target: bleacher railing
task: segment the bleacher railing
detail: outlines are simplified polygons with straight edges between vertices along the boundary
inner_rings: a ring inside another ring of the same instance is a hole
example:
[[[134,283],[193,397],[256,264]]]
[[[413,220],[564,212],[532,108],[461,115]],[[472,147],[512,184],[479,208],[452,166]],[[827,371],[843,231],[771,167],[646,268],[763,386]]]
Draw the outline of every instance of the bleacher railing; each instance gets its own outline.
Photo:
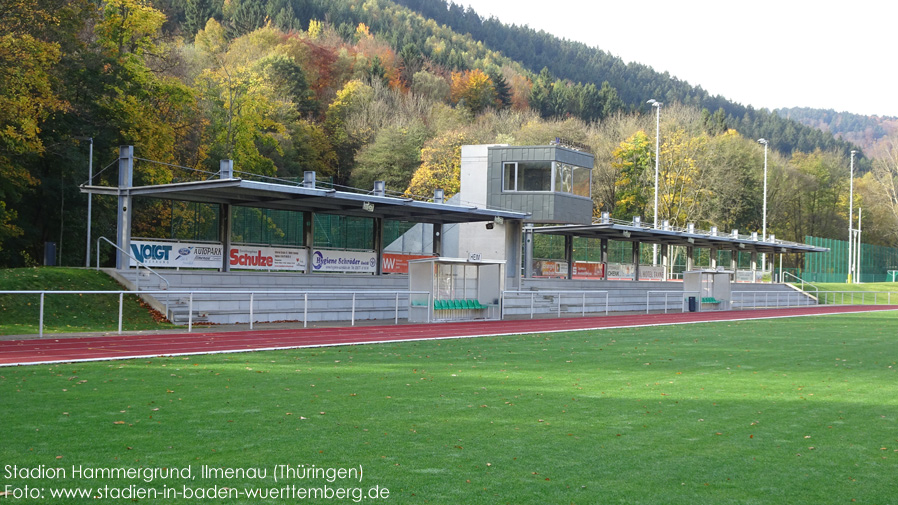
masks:
[[[540,290],[538,291],[502,291],[503,299],[501,305],[500,318],[504,319],[507,313],[508,305],[510,300],[523,300],[525,307],[529,307],[530,319],[539,314],[550,314],[554,312],[558,318],[563,314],[569,314],[579,307],[579,311],[582,317],[587,314],[587,306],[591,309],[589,313],[603,312],[607,315],[609,306],[608,291],[595,291],[573,290],[568,291],[552,290]],[[593,299],[598,296],[604,298],[604,303],[596,303]],[[515,306],[520,309],[520,304]]]

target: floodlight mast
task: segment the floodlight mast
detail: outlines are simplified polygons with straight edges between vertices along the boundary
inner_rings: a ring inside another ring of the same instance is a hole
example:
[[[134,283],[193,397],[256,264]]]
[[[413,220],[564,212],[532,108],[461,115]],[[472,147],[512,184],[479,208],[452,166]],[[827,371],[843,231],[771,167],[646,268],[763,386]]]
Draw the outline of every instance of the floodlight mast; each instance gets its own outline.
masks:
[[[655,163],[654,186],[654,219],[653,228],[658,230],[658,201],[659,179],[660,138],[660,110],[662,103],[654,99],[650,99],[645,103],[649,104],[656,109],[656,142]],[[653,244],[653,266],[657,266],[657,244]]]
[[[764,168],[763,191],[762,228],[762,241],[766,242],[767,218],[767,193],[768,153],[768,140],[762,138],[757,141],[764,146]],[[767,264],[766,263],[766,253],[762,253],[762,263],[764,266],[761,271],[766,271]]]
[[[850,184],[849,199],[848,240],[848,266],[847,283],[852,284],[853,261],[853,252],[852,243],[854,238],[853,235],[853,183],[854,161],[856,150],[852,150],[850,153]]]

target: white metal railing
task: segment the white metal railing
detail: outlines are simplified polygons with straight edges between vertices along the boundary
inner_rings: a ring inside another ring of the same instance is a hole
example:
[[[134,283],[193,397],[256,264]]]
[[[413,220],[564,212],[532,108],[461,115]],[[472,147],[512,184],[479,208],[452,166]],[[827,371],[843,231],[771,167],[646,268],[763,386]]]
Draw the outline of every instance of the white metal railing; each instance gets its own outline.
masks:
[[[653,294],[657,297],[663,294],[664,296],[664,313],[667,314],[669,305],[668,301],[669,297],[675,295],[679,295],[680,297],[681,312],[686,312],[689,295],[695,295],[697,303],[697,311],[700,311],[700,291],[668,290],[651,290],[646,292],[646,314],[650,314],[650,305]]]
[[[832,305],[853,305],[855,304],[866,305],[870,304],[875,305],[883,304],[892,305],[892,294],[896,295],[896,302],[898,302],[898,291],[883,292],[875,291],[825,291],[818,294],[818,303]]]
[[[529,298],[529,306],[531,320],[538,309],[545,310],[539,313],[550,313],[544,309],[552,308],[560,318],[562,314],[563,299],[566,295],[570,299],[579,298],[581,316],[586,316],[587,296],[595,297],[604,294],[604,314],[608,315],[608,291],[594,291],[572,290],[567,291],[553,290],[540,290],[536,291],[503,291],[499,318],[504,319],[509,299],[514,298],[526,300]],[[548,303],[537,304],[537,297],[541,297],[543,301]],[[576,302],[572,301],[567,304],[570,308],[576,306]],[[590,306],[597,306],[593,301]]]
[[[818,300],[808,293],[799,291],[791,292],[769,291],[740,291],[731,291],[731,305],[732,309],[768,308],[773,307],[790,307],[816,305]]]
[[[801,278],[790,272],[784,271],[782,273],[783,278],[783,282],[790,284],[801,290],[802,292],[806,291],[805,288],[806,285],[813,289],[815,293],[814,298],[817,299],[819,298],[819,290],[817,286],[808,282],[806,282]],[[800,286],[795,286],[796,282],[790,282],[786,279],[789,277],[793,278],[795,281],[800,282]]]
[[[75,295],[110,294],[119,296],[118,313],[118,334],[123,332],[123,307],[124,295],[162,294],[169,295],[187,295],[188,332],[192,331],[194,312],[193,308],[195,295],[247,295],[249,302],[248,308],[249,326],[253,330],[255,303],[259,294],[261,299],[276,296],[278,300],[283,300],[285,295],[294,295],[293,301],[303,300],[303,327],[307,327],[310,295],[329,295],[346,296],[346,301],[350,301],[351,323],[354,327],[358,299],[370,295],[377,295],[381,299],[391,297],[394,301],[394,324],[398,324],[399,318],[400,298],[409,306],[414,295],[426,296],[429,304],[433,304],[428,291],[388,290],[352,291],[342,290],[307,290],[251,291],[223,290],[181,291],[175,290],[115,291],[25,291],[0,291],[0,295],[6,294],[19,295],[39,295],[39,337],[43,339],[45,303],[46,294],[59,295]],[[284,312],[292,312],[285,309]]]
[[[111,245],[116,249],[135,261],[137,265],[138,274],[135,281],[135,289],[140,291],[139,282],[140,277],[139,272],[139,268],[144,268],[151,273],[160,279],[165,283],[166,289],[170,288],[170,284],[168,280],[141,261],[105,237],[99,237],[97,241],[96,254],[96,270],[99,270],[100,258],[100,249],[101,241],[104,241]]]

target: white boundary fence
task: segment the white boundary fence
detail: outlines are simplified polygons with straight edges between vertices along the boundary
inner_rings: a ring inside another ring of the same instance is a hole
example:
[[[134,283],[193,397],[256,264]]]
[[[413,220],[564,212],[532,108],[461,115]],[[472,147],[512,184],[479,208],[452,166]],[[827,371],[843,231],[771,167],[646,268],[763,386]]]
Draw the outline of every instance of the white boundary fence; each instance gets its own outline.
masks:
[[[733,291],[731,294],[731,307],[733,310],[744,309],[790,307],[817,305],[816,299],[805,292],[781,292],[759,291]]]
[[[196,295],[245,295],[248,305],[249,327],[253,330],[255,301],[265,298],[283,300],[290,295],[294,301],[302,300],[303,314],[303,327],[307,327],[309,302],[315,300],[315,296],[331,295],[327,302],[333,303],[333,294],[346,299],[341,309],[350,311],[351,325],[355,325],[357,305],[361,298],[369,298],[373,294],[381,299],[392,298],[394,302],[394,324],[398,324],[401,300],[409,306],[413,297],[426,297],[431,304],[429,292],[423,291],[390,290],[378,291],[299,290],[295,291],[255,291],[217,290],[192,291],[162,290],[155,291],[143,290],[141,291],[0,291],[0,295],[6,294],[19,295],[39,295],[39,337],[43,339],[45,303],[46,295],[118,295],[118,334],[123,332],[123,308],[125,295],[151,295],[158,294],[187,296],[188,332],[192,332],[194,312],[194,303]],[[228,312],[236,312],[232,309]]]
[[[310,302],[327,294],[329,305],[337,299],[343,298],[343,305],[338,307],[328,306],[328,310],[349,310],[351,323],[354,327],[360,299],[370,299],[373,295],[377,300],[393,299],[394,324],[398,324],[400,307],[408,308],[414,301],[421,302],[425,299],[429,307],[433,302],[428,291],[386,290],[354,291],[340,290],[292,290],[270,291],[209,290],[199,291],[144,290],[139,291],[0,291],[0,295],[38,295],[40,300],[39,307],[39,337],[43,339],[45,303],[46,295],[118,295],[118,334],[123,332],[123,307],[125,295],[178,295],[187,297],[188,332],[192,332],[195,300],[196,295],[243,295],[248,303],[247,309],[249,329],[253,329],[255,307],[259,300],[291,300],[302,303],[303,327],[307,327]],[[516,309],[527,309],[531,319],[537,314],[555,314],[557,318],[579,312],[581,316],[591,313],[603,313],[608,316],[609,304],[608,291],[503,291],[501,303],[501,318],[506,317],[511,301]],[[802,292],[786,293],[763,291],[732,291],[731,309],[745,309],[818,305],[891,305],[893,297],[898,304],[898,292],[852,291],[820,292],[817,300]],[[648,291],[646,297],[646,314],[650,311],[652,300],[663,296],[663,309],[666,314],[671,305],[670,297],[674,297],[682,312],[686,312],[686,302],[689,296],[698,292],[665,290],[661,291]],[[241,311],[232,308],[232,313]]]
[[[681,312],[686,312],[688,299],[689,297],[694,295],[696,298],[696,311],[701,311],[700,292],[696,291],[670,290],[652,290],[646,292],[646,314],[650,314],[651,302],[653,297],[656,299],[663,295],[663,312],[667,314],[669,306],[669,298],[672,296],[679,297],[679,304]]]
[[[589,307],[589,313],[603,312],[608,315],[608,291],[586,291],[578,290],[564,291],[541,290],[537,291],[503,291],[500,317],[504,319],[510,309],[509,302],[513,303],[515,308],[519,309],[523,306],[529,310],[531,320],[535,314],[550,314],[554,312],[558,317],[575,312],[579,308],[580,316],[585,316]],[[595,297],[604,297],[604,303],[594,301]]]
[[[855,304],[866,305],[870,304],[875,305],[883,304],[892,305],[893,294],[896,302],[898,302],[898,292],[894,291],[887,292],[867,291],[825,291],[818,294],[818,303],[832,305],[853,305]]]

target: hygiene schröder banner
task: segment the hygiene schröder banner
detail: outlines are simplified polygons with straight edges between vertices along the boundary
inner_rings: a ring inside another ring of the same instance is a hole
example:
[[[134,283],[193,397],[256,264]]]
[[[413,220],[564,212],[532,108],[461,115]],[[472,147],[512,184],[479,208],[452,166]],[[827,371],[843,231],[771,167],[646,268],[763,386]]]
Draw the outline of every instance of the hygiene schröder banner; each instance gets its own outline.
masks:
[[[342,272],[365,273],[375,273],[377,270],[377,255],[373,252],[346,251],[314,249],[311,256],[312,271],[323,272]]]
[[[220,268],[222,264],[222,252],[223,248],[221,244],[150,241],[138,240],[131,240],[131,251],[130,266],[137,266],[137,260],[150,267],[177,268]]]

